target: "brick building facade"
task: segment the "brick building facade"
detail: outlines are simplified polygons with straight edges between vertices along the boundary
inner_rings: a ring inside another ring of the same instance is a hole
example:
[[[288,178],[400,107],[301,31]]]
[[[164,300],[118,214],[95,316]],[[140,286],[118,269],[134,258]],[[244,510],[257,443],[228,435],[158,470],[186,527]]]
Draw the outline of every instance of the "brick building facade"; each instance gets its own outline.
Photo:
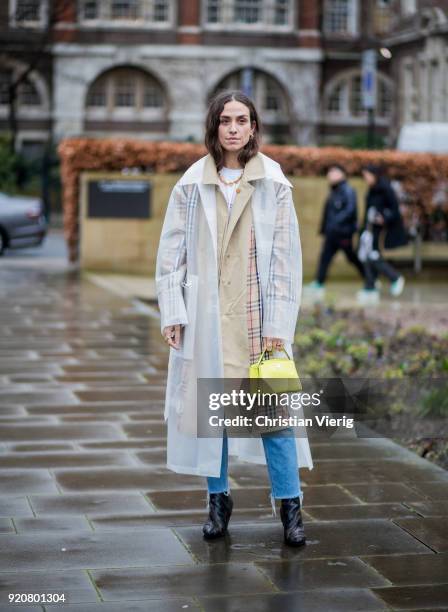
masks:
[[[448,1],[409,0],[7,0],[0,6],[0,130],[6,130],[11,120],[7,99],[11,81],[27,69],[27,76],[16,90],[17,146],[32,151],[50,137],[56,141],[66,136],[129,136],[153,139],[202,140],[204,116],[209,96],[222,87],[237,87],[247,90],[259,106],[265,128],[265,141],[304,144],[345,143],[348,137],[365,132],[366,116],[361,97],[361,56],[363,49],[387,47],[382,55],[379,50],[376,122],[378,132],[392,145],[402,122],[413,120],[448,120],[447,98],[448,80],[447,29]]]

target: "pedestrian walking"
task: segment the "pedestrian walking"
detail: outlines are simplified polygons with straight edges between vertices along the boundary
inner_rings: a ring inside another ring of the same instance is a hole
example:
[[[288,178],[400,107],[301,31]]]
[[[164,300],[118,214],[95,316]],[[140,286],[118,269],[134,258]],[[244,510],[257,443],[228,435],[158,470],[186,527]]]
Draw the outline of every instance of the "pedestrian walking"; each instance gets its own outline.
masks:
[[[364,269],[353,247],[353,237],[357,230],[357,199],[356,190],[348,183],[346,170],[341,164],[332,164],[327,171],[327,178],[330,189],[324,207],[320,228],[320,234],[324,236],[324,240],[322,248],[315,280],[307,286],[311,289],[323,290],[329,267],[334,257],[339,250],[343,251],[346,258],[358,271],[362,278],[364,278]]]
[[[369,164],[362,169],[362,174],[368,186],[363,227],[360,238],[360,244],[358,255],[364,266],[365,272],[365,285],[363,290],[358,293],[358,300],[365,303],[378,301],[379,291],[376,287],[378,277],[383,274],[390,282],[390,294],[395,297],[400,296],[404,288],[405,279],[395,268],[385,261],[382,255],[380,241],[384,236],[384,248],[391,249],[407,244],[408,240],[401,216],[397,197],[385,173],[385,169],[381,165]]]
[[[306,432],[293,426],[276,432],[268,431],[257,436],[231,437],[224,428],[221,436],[203,437],[198,435],[198,419],[203,413],[197,403],[197,379],[247,378],[249,365],[256,362],[264,348],[270,351],[285,349],[291,354],[301,295],[302,263],[298,223],[292,197],[292,185],[285,176],[279,164],[259,151],[261,128],[259,116],[253,103],[242,91],[221,91],[211,100],[205,122],[205,142],[208,153],[189,167],[173,188],[163,225],[157,257],[156,281],[161,317],[161,331],[170,349],[164,416],[168,426],[167,467],[175,472],[202,476],[206,478],[208,516],[203,528],[203,536],[208,539],[219,537],[226,533],[233,506],[227,471],[229,454],[245,461],[267,465],[271,486],[270,497],[274,515],[276,498],[280,500],[285,543],[296,546],[306,542],[301,511],[303,499],[299,474],[299,467],[314,468]]]

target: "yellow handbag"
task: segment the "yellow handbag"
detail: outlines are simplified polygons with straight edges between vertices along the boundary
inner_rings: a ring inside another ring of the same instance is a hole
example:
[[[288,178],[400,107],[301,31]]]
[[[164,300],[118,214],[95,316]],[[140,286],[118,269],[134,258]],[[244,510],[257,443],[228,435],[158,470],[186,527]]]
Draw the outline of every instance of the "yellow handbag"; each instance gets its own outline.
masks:
[[[287,352],[283,347],[282,351],[286,354],[287,358],[275,358],[263,359],[268,349],[263,350],[257,362],[249,366],[249,379],[263,379],[274,393],[295,392],[302,390],[302,385],[293,359],[289,357]]]

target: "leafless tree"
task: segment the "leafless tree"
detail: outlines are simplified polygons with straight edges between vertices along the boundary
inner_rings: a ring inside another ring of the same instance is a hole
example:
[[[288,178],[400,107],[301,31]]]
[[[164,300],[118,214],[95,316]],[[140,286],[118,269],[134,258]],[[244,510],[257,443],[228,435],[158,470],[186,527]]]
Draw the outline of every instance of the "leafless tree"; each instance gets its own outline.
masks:
[[[22,60],[24,68],[14,74],[8,88],[8,122],[9,126],[11,150],[15,153],[18,129],[17,114],[17,103],[20,86],[26,82],[31,73],[39,67],[54,40],[55,27],[65,14],[67,10],[73,6],[75,0],[41,0],[42,6],[46,8],[43,26],[36,32],[36,28],[32,28],[33,36],[26,42],[27,48],[26,59]],[[23,4],[17,3],[17,8],[13,19],[16,28],[20,28],[24,32],[31,32],[31,28],[26,25],[28,21],[33,21],[35,8],[30,4]]]

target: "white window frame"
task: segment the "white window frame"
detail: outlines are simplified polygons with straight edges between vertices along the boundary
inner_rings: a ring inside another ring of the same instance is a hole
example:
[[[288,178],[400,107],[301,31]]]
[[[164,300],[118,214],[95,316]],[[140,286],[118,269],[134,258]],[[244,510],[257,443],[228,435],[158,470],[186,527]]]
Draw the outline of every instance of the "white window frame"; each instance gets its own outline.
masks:
[[[17,12],[18,0],[9,0],[9,23],[11,27],[20,28],[33,28],[40,29],[44,28],[47,24],[48,20],[48,0],[40,0],[40,16],[39,20],[33,20],[29,21],[17,20]]]
[[[173,28],[177,17],[177,3],[173,0],[168,0],[168,20],[162,22],[154,21],[148,17],[153,14],[155,1],[157,0],[139,0],[142,7],[142,17],[137,19],[115,19],[111,17],[112,11],[112,0],[97,0],[99,16],[95,19],[85,19],[83,16],[83,0],[79,0],[78,5],[78,13],[77,17],[78,23],[82,28],[103,29],[125,29],[129,28],[136,29],[156,29],[167,30]]]
[[[273,0],[261,0],[262,4],[261,8],[262,18],[259,22],[253,23],[234,22],[234,17],[235,9],[234,0],[220,0],[223,4],[221,21],[213,23],[207,21],[207,8],[208,0],[202,0],[201,12],[202,16],[202,29],[209,31],[230,31],[234,32],[245,31],[253,31],[267,33],[277,32],[286,33],[294,31],[297,20],[298,3],[292,0],[288,0],[289,11],[288,14],[289,19],[287,24],[280,24],[268,23],[266,20],[267,9],[268,5],[273,3]]]
[[[324,11],[323,28],[326,36],[337,37],[351,37],[359,35],[359,0],[350,0],[349,13],[348,21],[346,30],[334,31],[329,29],[330,21],[329,3],[333,0],[325,0],[324,5]]]

